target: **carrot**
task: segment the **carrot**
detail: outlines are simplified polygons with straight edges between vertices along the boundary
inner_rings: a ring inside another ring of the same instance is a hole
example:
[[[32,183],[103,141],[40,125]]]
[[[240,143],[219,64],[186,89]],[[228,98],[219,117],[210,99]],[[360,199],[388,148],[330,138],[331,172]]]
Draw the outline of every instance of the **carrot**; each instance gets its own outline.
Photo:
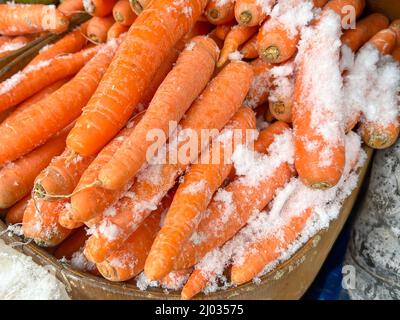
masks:
[[[9,116],[0,126],[0,134],[3,141],[0,146],[0,163],[4,163],[7,161],[12,161],[25,154],[44,142],[79,116],[83,107],[87,102],[93,93],[110,62],[118,46],[118,42],[107,44],[88,64],[87,63],[74,78],[51,95],[26,109]],[[99,48],[91,48],[89,53],[94,54]],[[77,53],[80,55],[87,55],[87,50],[86,53]],[[47,124],[39,127],[38,123]]]
[[[1,35],[0,36],[0,46],[1,46],[11,41],[12,39],[12,37]]]
[[[235,1],[231,0],[223,1],[213,0],[209,0],[205,10],[205,15],[210,23],[217,25],[224,24],[228,23],[234,20],[235,16],[234,15],[234,5]]]
[[[188,300],[195,296],[195,295],[199,293],[206,287],[210,280],[209,276],[203,273],[203,271],[199,269],[195,269],[190,276],[188,280],[184,286],[181,292],[181,298],[184,300]]]
[[[217,25],[213,31],[212,32],[213,36],[214,34],[216,38],[220,40],[224,40],[234,24],[232,23],[229,23],[225,24]]]
[[[275,119],[275,118],[272,114],[270,110],[269,106],[268,106],[265,111],[264,115],[264,119],[269,123],[273,123]]]
[[[214,197],[207,210],[208,214],[201,220],[197,229],[196,233],[205,237],[204,241],[197,243],[190,241],[186,242],[174,264],[174,270],[189,268],[199,262],[209,251],[222,245],[239,231],[247,222],[251,214],[257,210],[262,210],[273,198],[277,190],[285,185],[289,179],[293,176],[293,171],[287,163],[283,163],[279,167],[275,169],[273,174],[261,180],[260,183],[254,186],[249,186],[238,177],[221,190],[222,194],[231,195],[234,210],[229,210],[229,204],[218,197]],[[255,150],[264,154],[277,136],[290,128],[285,122],[277,121],[262,131],[255,144]],[[229,215],[229,219],[224,219],[224,215]]]
[[[191,274],[193,270],[194,269],[190,268],[189,269],[174,271],[171,272],[159,281],[162,288],[170,290],[176,290],[180,289],[187,280]]]
[[[73,75],[79,71],[87,61],[91,59],[98,50],[98,48],[90,48],[71,55],[60,56],[55,58],[38,63],[34,65],[29,65],[21,71],[0,84],[0,111],[2,111],[12,107],[23,101],[42,89],[63,78]]]
[[[83,3],[85,11],[89,13],[90,15],[98,17],[104,17],[109,15],[112,13],[112,9],[118,0],[84,0]]]
[[[139,174],[142,178],[136,181],[130,189],[130,196],[134,193],[135,197],[125,197],[118,202],[116,208],[117,214],[113,217],[108,217],[105,221],[116,225],[120,231],[115,239],[110,239],[98,232],[93,235],[86,244],[85,253],[89,260],[95,262],[101,262],[127,238],[153,210],[152,204],[157,204],[158,200],[170,189],[174,186],[176,178],[185,170],[188,164],[196,160],[189,158],[187,162],[179,159],[176,164],[153,165]],[[189,110],[184,118],[180,123],[182,130],[190,130],[195,133],[192,137],[197,138],[198,145],[207,146],[206,141],[200,141],[202,129],[221,130],[234,114],[244,97],[251,80],[252,70],[245,62],[232,62],[225,67],[210,83]],[[160,181],[151,178],[155,175],[161,177]],[[220,92],[226,92],[222,96]]]
[[[195,99],[199,95],[206,85],[213,73],[219,50],[215,43],[212,39],[205,37],[197,37],[192,40],[192,45],[182,52],[179,57],[175,66],[160,86],[152,100],[144,116],[133,132],[116,153],[110,161],[99,173],[99,179],[105,188],[114,190],[122,188],[139,170],[146,161],[150,161],[147,151],[150,146],[155,142],[146,140],[146,136],[150,130],[161,130],[166,134],[168,133],[170,121],[179,121]],[[178,87],[179,91],[174,89]]]
[[[354,52],[355,52],[360,48],[372,37],[381,30],[387,28],[389,24],[389,21],[387,17],[383,15],[378,13],[374,13],[361,20],[357,22],[355,29],[351,29],[345,30],[343,34],[341,39],[342,43],[346,45]]]
[[[83,0],[63,0],[59,6],[56,8],[61,12],[66,16],[69,17],[77,13],[84,11]]]
[[[269,90],[270,84],[270,77],[269,72],[273,65],[264,61],[263,59],[259,58],[251,62],[250,64],[253,70],[254,75],[253,80],[246,98],[243,104],[253,109],[263,104],[268,101]]]
[[[30,199],[31,199],[30,196],[26,196],[26,197],[17,202],[14,206],[9,209],[7,213],[5,218],[5,222],[9,225],[20,223],[22,223],[24,212]]]
[[[277,101],[270,101],[269,104],[269,109],[272,115],[275,119],[289,123],[293,122],[292,121],[292,107],[293,101],[292,97],[282,97]]]
[[[153,244],[145,265],[145,274],[148,279],[155,280],[160,280],[172,270],[174,261],[179,255],[181,249],[196,228],[200,214],[204,212],[211,200],[214,193],[221,185],[228,176],[234,165],[229,161],[233,153],[226,154],[227,147],[226,142],[230,145],[229,150],[233,152],[236,146],[232,146],[232,140],[221,143],[217,140],[211,144],[216,144],[217,154],[219,155],[218,164],[210,163],[201,163],[191,165],[188,172],[184,175],[184,180],[179,186],[165,218],[164,223]],[[243,141],[239,143],[245,143],[246,130],[255,128],[255,115],[249,108],[241,108],[227,125],[227,131],[237,130],[241,130]],[[210,150],[215,150],[211,146]],[[210,157],[212,157],[212,151]]]
[[[116,22],[117,22],[125,26],[130,26],[135,20],[137,16],[132,10],[131,8],[128,0],[120,0],[114,5],[113,10],[113,16]]]
[[[166,208],[162,208],[162,210],[158,210],[148,217],[143,223],[124,243],[121,248],[112,253],[105,261],[97,264],[98,269],[104,278],[111,281],[125,281],[131,279],[142,271],[147,257],[154,239],[160,229],[160,221],[161,213],[159,212]]]
[[[396,32],[389,28],[388,29],[384,29],[375,34],[367,43],[372,45],[376,47],[379,52],[383,55],[386,55],[391,53],[394,49],[396,45]]]
[[[398,47],[394,49],[391,54],[392,56],[396,61],[400,62],[400,47]]]
[[[140,101],[146,88],[159,67],[172,48],[184,34],[188,32],[200,14],[205,5],[206,0],[188,0],[188,3],[168,0],[156,0],[151,2],[151,10],[147,10],[139,16],[130,29],[120,48],[119,53],[113,61],[103,78],[99,86],[67,140],[67,145],[77,153],[86,156],[97,152],[125,125]],[[181,14],[183,9],[191,11],[190,15]]]
[[[138,15],[149,5],[150,1],[151,0],[129,0],[131,8],[134,12]]]
[[[244,58],[247,59],[251,59],[258,58],[258,46],[257,37],[258,35],[256,34],[249,40],[244,44],[240,51]]]
[[[67,30],[69,23],[69,19],[65,16],[53,6],[40,5],[0,4],[0,34],[8,36],[31,34],[47,31],[56,33],[60,33]]]
[[[11,53],[16,51],[17,50],[22,48],[31,41],[31,39],[27,37],[23,36],[18,36],[0,46],[0,58],[4,57]]]
[[[276,260],[280,256],[281,252],[289,247],[297,238],[303,230],[308,219],[313,213],[313,208],[307,208],[306,210],[296,215],[291,216],[277,231],[277,233],[272,233],[257,241],[251,242],[246,248],[242,264],[234,263],[231,270],[231,281],[235,284],[239,285],[249,281],[260,273],[267,264]]]
[[[100,152],[81,177],[71,198],[71,210],[60,215],[60,224],[65,225],[75,222],[86,222],[98,217],[109,207],[111,207],[122,195],[125,191],[125,188],[113,191],[107,190],[99,186],[93,185],[97,178],[98,173],[101,169],[112,157],[121,146],[124,141],[134,129],[137,124],[140,121],[142,114],[136,117],[130,122],[129,127],[121,131],[119,135],[115,138],[105,147]]]
[[[261,2],[256,0],[236,0],[234,9],[236,21],[240,24],[251,26],[255,26],[259,25],[266,19],[268,12],[266,12],[266,8],[271,9],[274,4],[275,4],[275,0],[269,0]]]
[[[58,224],[58,215],[64,207],[67,201],[65,200],[49,202],[44,200],[35,200],[31,199],[28,203],[27,207],[24,213],[22,229],[25,237],[33,239],[38,245],[48,247],[53,247],[59,244],[69,236],[71,232],[71,230],[65,228]]]
[[[364,9],[366,4],[365,0],[330,0],[323,8],[324,11],[332,10],[342,18],[346,16],[349,12],[344,8],[351,6],[354,10],[356,17],[359,17],[362,13]]]
[[[60,154],[65,147],[65,140],[69,130],[65,130],[59,135],[42,146],[23,157],[13,163],[7,164],[0,170],[0,208],[8,208],[24,197],[29,194],[33,186],[34,181],[36,177],[49,163],[53,157]]]
[[[377,149],[384,149],[389,147],[394,144],[397,140],[399,136],[399,127],[398,123],[391,123],[387,125],[381,125],[378,123],[367,121],[361,121],[360,128],[360,132],[363,139],[366,144],[372,148]]]
[[[83,248],[86,240],[88,237],[87,233],[85,229],[86,228],[80,228],[75,231],[57,247],[53,254],[56,259],[60,259],[65,258],[69,260],[72,258],[73,254]]]
[[[45,61],[56,57],[61,54],[74,53],[79,51],[86,45],[87,41],[84,35],[86,32],[87,23],[84,23],[83,25],[64,36],[64,37],[55,43],[44,48],[40,52],[30,63],[30,65],[35,65],[41,61]]]
[[[224,65],[228,59],[230,54],[238,50],[239,47],[248,40],[256,33],[258,29],[256,26],[250,27],[239,25],[235,26],[230,30],[225,39],[223,48],[222,48],[219,60],[218,59],[217,67],[220,67]]]
[[[391,29],[396,32],[396,46],[399,47],[400,45],[400,19],[399,19],[392,21],[392,22],[389,27]]]
[[[124,26],[120,24],[117,22],[115,22],[110,28],[107,33],[107,40],[118,38],[121,34],[126,33],[129,29],[129,27]]]
[[[114,23],[114,18],[110,15],[111,16],[101,17],[92,17],[89,22],[87,28],[87,35],[89,39],[96,43],[104,43],[107,39],[107,33],[111,27]]]

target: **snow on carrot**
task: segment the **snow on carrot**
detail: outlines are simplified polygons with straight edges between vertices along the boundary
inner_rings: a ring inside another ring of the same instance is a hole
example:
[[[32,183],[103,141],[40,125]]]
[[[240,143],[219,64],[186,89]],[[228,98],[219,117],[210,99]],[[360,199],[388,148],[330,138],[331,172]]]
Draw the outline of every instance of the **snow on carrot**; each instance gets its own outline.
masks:
[[[239,24],[243,24],[249,26],[256,26],[261,24],[270,13],[272,8],[276,1],[274,0],[237,0],[235,3],[235,16],[236,20]]]
[[[210,0],[207,5],[205,9],[205,16],[207,17],[208,21],[214,24],[219,25],[228,23],[234,20],[235,16],[234,15],[234,10],[235,0]]]
[[[300,42],[299,51],[295,61],[297,70],[294,95],[294,106],[292,115],[295,141],[296,157],[295,163],[296,169],[303,183],[314,188],[327,189],[338,183],[342,174],[345,162],[343,112],[343,84],[339,62],[341,26],[339,17],[331,11],[327,11],[315,26],[303,29],[302,38]]]
[[[194,269],[190,268],[188,269],[180,270],[171,272],[159,281],[160,285],[163,289],[172,290],[176,291],[181,289],[187,281],[193,270]]]

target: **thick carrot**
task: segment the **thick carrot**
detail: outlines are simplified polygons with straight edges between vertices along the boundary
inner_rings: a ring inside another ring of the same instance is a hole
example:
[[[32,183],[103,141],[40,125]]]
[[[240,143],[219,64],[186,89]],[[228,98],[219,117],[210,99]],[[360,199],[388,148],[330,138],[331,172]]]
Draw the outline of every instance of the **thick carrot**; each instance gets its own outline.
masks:
[[[68,237],[71,232],[72,231],[63,227],[58,223],[58,216],[66,204],[66,200],[49,202],[42,200],[35,200],[31,199],[28,204],[24,213],[22,229],[25,237],[33,239],[39,246],[52,247],[59,244]]]
[[[281,252],[289,247],[293,243],[303,230],[309,218],[313,212],[313,208],[309,208],[298,214],[292,216],[280,227],[279,227],[276,233],[272,233],[263,238],[258,241],[252,242],[246,247],[246,252],[244,253],[243,262],[239,264],[233,264],[231,271],[231,281],[235,284],[239,285],[249,281],[260,273],[267,264],[274,261],[280,256]]]
[[[115,22],[110,28],[107,33],[107,40],[118,38],[121,34],[126,33],[129,29],[129,27],[124,26],[120,24],[117,22]]]
[[[210,280],[210,276],[207,275],[203,273],[203,271],[199,269],[195,269],[190,276],[188,280],[182,289],[181,294],[181,298],[184,300],[188,300],[195,296],[195,295],[199,293],[206,287]]]
[[[88,236],[86,231],[85,228],[80,228],[75,231],[57,247],[53,254],[56,259],[60,259],[65,258],[69,260],[71,259],[74,253],[80,250],[84,247],[85,241],[87,240]]]
[[[234,12],[234,5],[235,1],[233,0],[222,1],[216,0],[209,0],[207,6],[205,10],[205,14],[209,22],[216,25],[225,24],[233,21],[235,17]]]
[[[88,61],[94,56],[98,49],[94,47],[95,48],[86,49],[74,54],[55,57],[55,58],[40,62],[34,65],[29,65],[21,71],[14,75],[10,78],[0,84],[0,111],[5,110],[14,106],[23,101],[42,89],[63,78],[73,75],[79,71],[84,65]]]
[[[357,22],[355,29],[351,29],[345,30],[341,38],[342,43],[346,45],[354,52],[355,52],[360,48],[372,37],[381,30],[387,28],[389,25],[389,21],[387,17],[382,14],[378,13],[374,13],[361,20]]]
[[[58,33],[66,31],[70,20],[53,6],[39,5],[4,4],[0,4],[0,34],[9,36],[30,34],[48,31]]]
[[[60,135],[50,140],[45,144],[23,157],[12,163],[6,164],[0,171],[0,208],[8,208],[24,197],[29,194],[33,186],[34,181],[36,177],[49,163],[53,157],[60,154],[65,147],[65,140],[69,130],[65,130]]]
[[[391,123],[386,125],[382,125],[378,123],[366,121],[361,121],[360,128],[360,132],[363,139],[366,144],[372,148],[377,149],[384,149],[389,147],[394,144],[397,140],[399,136],[399,123]]]
[[[169,0],[156,0],[151,2],[150,9],[143,12],[131,27],[119,50],[119,53],[110,65],[99,86],[67,140],[67,145],[78,154],[89,155],[97,152],[125,125],[140,101],[146,88],[171,49],[185,33],[187,33],[198,18],[205,5],[206,0],[189,0],[180,2]],[[187,11],[191,11],[191,14],[183,14]]]
[[[83,0],[63,0],[59,6],[56,8],[61,12],[66,16],[69,17],[77,13],[84,11]]]
[[[257,37],[258,35],[256,34],[249,40],[244,44],[240,51],[243,56],[243,58],[248,59],[253,59],[258,57],[258,46]]]
[[[397,20],[392,21],[389,27],[390,28],[394,31],[396,32],[396,37],[397,41],[396,42],[396,46],[399,47],[400,45],[400,19],[395,19]]]
[[[230,54],[238,50],[239,47],[247,41],[257,32],[258,28],[257,26],[250,27],[238,25],[232,28],[227,35],[224,42],[224,45],[221,51],[220,57],[217,64],[217,68],[223,66],[228,60]]]
[[[128,0],[120,0],[114,5],[113,10],[113,16],[116,22],[117,22],[125,26],[130,26],[135,20],[137,16],[132,10],[131,8]]]
[[[83,2],[84,8],[90,15],[98,17],[104,17],[109,15],[112,13],[112,9],[115,4],[118,0],[86,0],[84,1]]]
[[[3,140],[0,146],[0,163],[4,163],[7,161],[12,161],[25,154],[44,142],[64,127],[73,121],[79,114],[95,90],[100,80],[107,68],[118,46],[116,41],[107,45],[87,64],[82,69],[74,78],[55,92],[46,98],[20,112],[17,112],[7,118],[0,126],[0,134]],[[38,123],[47,124],[39,127]],[[93,48],[89,50],[95,49],[93,53],[99,49]]]
[[[223,197],[214,197],[207,210],[208,214],[200,222],[195,233],[205,238],[200,242],[188,241],[183,247],[178,258],[174,264],[174,270],[184,269],[192,266],[199,262],[209,251],[222,245],[240,230],[247,222],[251,214],[257,210],[262,210],[273,198],[277,190],[285,185],[289,179],[293,176],[293,171],[287,163],[283,163],[268,177],[264,178],[258,185],[253,186],[249,186],[243,181],[237,178],[220,191],[232,200],[227,202]],[[289,129],[289,126],[285,122],[277,121],[262,131],[255,144],[255,151],[265,154],[268,148],[273,142],[275,137]]]
[[[254,74],[251,86],[244,102],[245,105],[254,109],[255,108],[260,106],[268,101],[269,89],[271,80],[269,73],[273,65],[267,62],[260,58],[258,58],[250,63]]]
[[[107,34],[109,30],[114,23],[114,18],[110,15],[111,16],[101,17],[92,17],[88,23],[87,30],[87,37],[96,43],[104,43],[107,39]]]
[[[215,140],[212,145],[216,144],[217,155],[219,155],[218,160],[215,164],[212,160],[207,163],[192,164],[184,177],[184,181],[180,184],[175,194],[174,198],[165,218],[164,223],[153,244],[145,265],[145,274],[148,279],[155,280],[160,280],[172,270],[174,261],[178,257],[182,247],[196,228],[199,221],[199,217],[206,209],[211,200],[214,193],[221,185],[228,176],[234,166],[230,159],[236,146],[232,145],[233,141],[219,142],[221,140]],[[255,128],[255,117],[254,112],[247,108],[241,108],[227,125],[227,130],[233,134],[233,130],[240,130],[242,137],[241,141],[234,142],[245,144],[246,130]],[[210,160],[213,156],[212,150],[210,153]],[[214,150],[212,146],[210,149]]]
[[[30,196],[26,196],[26,197],[17,202],[15,205],[8,210],[5,219],[6,223],[9,225],[20,223],[22,223],[23,217],[28,203],[31,198]]]
[[[256,0],[236,0],[235,5],[235,17],[237,22],[244,25],[251,26],[256,26],[261,24],[266,18],[268,13],[266,9],[269,11],[275,3],[275,0],[260,1]]]
[[[400,47],[398,47],[394,49],[391,54],[392,56],[396,61],[400,62]]]
[[[160,284],[162,288],[170,290],[174,290],[176,291],[182,288],[182,287],[187,280],[191,274],[193,270],[194,269],[190,268],[189,269],[174,271],[171,272],[159,281]]]
[[[133,132],[116,153],[110,161],[99,173],[99,179],[105,188],[114,190],[123,188],[130,179],[135,176],[145,162],[150,160],[147,150],[155,141],[146,141],[146,137],[149,131],[153,130],[161,130],[167,135],[171,121],[179,121],[192,103],[205,87],[213,73],[218,56],[219,50],[217,46],[213,40],[207,37],[196,37],[191,41],[191,45],[186,48],[180,55],[175,66],[165,79],[158,89],[149,106],[145,114]],[[179,91],[175,90],[178,86]]]
[[[130,5],[132,10],[138,15],[148,6],[151,0],[129,0]]]
[[[376,47],[379,52],[383,55],[386,55],[391,53],[394,49],[396,45],[396,39],[397,41],[396,33],[393,29],[387,28],[389,29],[384,29],[375,34],[367,43],[372,45]]]
[[[178,159],[177,164],[152,165],[141,173],[140,177],[129,191],[131,196],[124,197],[117,205],[117,214],[104,220],[117,226],[119,231],[115,239],[109,239],[100,233],[95,233],[88,241],[85,250],[87,258],[94,262],[101,262],[127,238],[154,209],[154,205],[174,186],[176,178],[184,171],[188,164],[196,160],[189,157],[189,159]],[[199,145],[206,147],[208,141],[200,140],[202,129],[219,130],[227,123],[237,110],[251,82],[252,72],[251,68],[245,62],[232,62],[225,67],[210,83],[190,109],[185,117],[180,123],[182,130],[190,130]],[[222,96],[220,92],[226,92]]]

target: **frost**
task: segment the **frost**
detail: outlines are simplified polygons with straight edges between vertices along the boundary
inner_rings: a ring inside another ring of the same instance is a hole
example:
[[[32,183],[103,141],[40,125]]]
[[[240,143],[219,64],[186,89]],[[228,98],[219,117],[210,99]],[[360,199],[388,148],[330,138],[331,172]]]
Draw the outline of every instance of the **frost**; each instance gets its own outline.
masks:
[[[239,51],[235,51],[233,52],[228,55],[228,59],[232,61],[241,60],[242,60],[243,56]]]

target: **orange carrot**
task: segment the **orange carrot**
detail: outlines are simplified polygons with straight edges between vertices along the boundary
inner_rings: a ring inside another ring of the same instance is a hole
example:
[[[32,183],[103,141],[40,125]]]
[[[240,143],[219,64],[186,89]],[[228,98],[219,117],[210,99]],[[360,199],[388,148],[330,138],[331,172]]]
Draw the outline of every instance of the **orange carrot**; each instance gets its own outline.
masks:
[[[8,42],[12,40],[12,37],[6,36],[1,35],[0,38],[0,46],[2,46],[2,45],[7,43]]]
[[[264,114],[264,119],[269,123],[273,123],[275,119],[276,120],[274,116],[272,114],[270,110],[269,105],[266,109],[266,110]]]
[[[82,68],[84,64],[92,58],[98,50],[98,48],[94,47],[92,48],[83,50],[77,53],[63,56],[59,56],[49,60],[43,61],[34,65],[29,65],[19,72],[0,84],[0,111],[5,110],[14,106],[23,101],[42,89],[61,79],[75,74]]]
[[[95,90],[100,80],[107,68],[118,46],[118,42],[114,42],[107,45],[87,64],[82,69],[74,78],[51,95],[26,109],[9,116],[0,126],[0,134],[3,140],[0,146],[0,163],[4,163],[7,161],[12,161],[25,154],[44,142],[79,116],[83,107],[87,102]],[[98,51],[98,48],[90,48],[91,52]],[[47,124],[39,127],[38,123]]]
[[[198,18],[205,5],[206,0],[188,0],[188,3],[168,0],[155,0],[150,3],[152,10],[146,10],[138,18],[130,29],[120,48],[119,53],[113,61],[103,78],[99,86],[67,140],[67,145],[77,153],[86,156],[98,152],[107,142],[111,140],[126,123],[139,103],[147,86],[169,52],[182,36],[189,31],[194,23]],[[190,15],[182,14],[183,9],[191,11]]]
[[[367,43],[371,44],[376,47],[379,52],[383,55],[390,54],[394,49],[396,45],[396,33],[393,29],[387,28],[389,29],[384,29],[375,34]]]
[[[289,123],[293,122],[292,121],[292,109],[293,101],[292,97],[282,97],[277,101],[270,101],[269,104],[269,109],[272,115],[275,119]]]
[[[183,51],[180,55],[175,66],[165,79],[158,89],[149,106],[144,116],[133,132],[116,153],[110,161],[99,173],[99,179],[104,187],[113,190],[123,188],[130,179],[135,176],[144,163],[151,160],[147,151],[154,141],[146,141],[146,136],[150,130],[161,130],[167,135],[171,121],[179,121],[195,99],[199,95],[206,85],[213,73],[219,50],[215,43],[212,39],[205,37],[197,37],[192,40],[191,45],[188,49]],[[178,87],[179,91],[174,89]]]
[[[35,202],[32,198],[28,203],[27,207],[24,213],[22,229],[25,237],[33,239],[39,246],[52,247],[59,244],[68,237],[71,232],[72,231],[63,227],[58,223],[58,216],[59,214],[66,204],[66,200],[49,202],[40,199]]]
[[[247,59],[253,59],[258,57],[258,46],[257,37],[258,35],[256,34],[249,40],[244,44],[240,51],[244,58]]]
[[[389,27],[390,28],[394,31],[396,32],[396,46],[399,47],[400,45],[400,19],[399,19],[392,21],[392,22]]]
[[[137,180],[130,189],[130,194],[136,197],[128,196],[120,200],[116,207],[117,214],[104,220],[117,226],[120,231],[115,239],[108,239],[100,233],[96,233],[88,240],[85,250],[87,258],[94,262],[101,262],[127,238],[154,209],[152,204],[156,203],[170,189],[174,186],[176,178],[184,171],[188,164],[196,160],[189,157],[189,159],[178,159],[177,164],[153,165],[139,175],[143,178]],[[206,141],[200,140],[201,129],[221,130],[237,110],[247,91],[247,86],[251,83],[252,70],[245,62],[232,62],[225,67],[210,83],[189,110],[185,117],[180,123],[182,130],[190,130],[195,133],[193,137],[197,138],[198,145],[207,146]],[[155,173],[160,180],[152,178]],[[222,96],[220,92],[226,92]]]
[[[171,272],[159,281],[162,288],[170,290],[176,290],[180,289],[187,280],[191,274],[193,270],[194,269],[190,268],[189,269],[174,271]]]
[[[87,29],[87,35],[89,39],[96,43],[104,43],[107,39],[107,33],[111,27],[114,23],[114,18],[110,15],[111,16],[101,17],[96,17],[91,18],[88,24]]]
[[[24,197],[29,194],[33,186],[34,181],[36,177],[49,163],[53,157],[60,154],[65,147],[65,140],[69,130],[65,130],[59,135],[42,146],[23,157],[12,163],[6,164],[0,171],[0,208],[8,208]]]
[[[235,16],[234,15],[234,0],[221,1],[215,0],[209,0],[205,10],[205,14],[209,22],[216,25],[225,24],[230,22],[234,20]]]
[[[342,43],[346,45],[354,52],[355,52],[360,48],[373,36],[379,31],[388,27],[389,21],[387,17],[383,15],[378,13],[374,13],[361,20],[357,22],[355,29],[351,29],[345,30],[343,34],[341,39]]]
[[[397,140],[399,136],[399,127],[398,123],[391,123],[387,125],[381,125],[377,123],[366,121],[361,121],[360,128],[360,132],[363,139],[366,144],[372,148],[377,149],[384,149],[389,147],[394,144]]]
[[[56,8],[61,12],[66,16],[69,17],[76,13],[78,13],[84,11],[83,0],[63,0],[59,6]]]
[[[184,300],[188,300],[195,296],[195,295],[199,293],[206,287],[210,280],[210,276],[207,275],[203,273],[203,271],[199,269],[195,269],[190,276],[188,280],[184,286],[181,292],[181,298]]]
[[[252,242],[247,245],[245,254],[244,252],[243,262],[239,264],[234,263],[231,270],[231,281],[235,284],[239,285],[249,281],[260,273],[267,264],[273,262],[280,256],[281,252],[289,247],[297,238],[304,228],[308,219],[313,213],[313,208],[309,208],[298,214],[292,216],[280,227],[279,227],[276,233],[272,233],[257,241]]]
[[[69,23],[69,19],[65,16],[53,6],[39,5],[6,4],[0,4],[0,34],[8,36],[30,34],[48,31],[56,33],[60,33],[67,30]]]
[[[115,4],[118,0],[90,0],[86,1],[83,1],[84,7],[84,8],[90,15],[98,17],[104,17],[109,15],[112,13],[112,9]]]
[[[229,32],[234,24],[232,23],[229,23],[225,24],[217,25],[215,29],[213,30],[212,34],[216,34],[214,35],[220,40],[225,40],[226,37]]]
[[[250,27],[239,25],[235,26],[230,30],[225,39],[223,48],[222,48],[219,60],[218,59],[217,67],[221,67],[226,63],[229,58],[230,54],[238,50],[238,48],[253,36],[258,30],[257,26]]]
[[[138,15],[149,5],[150,1],[151,0],[129,0],[131,8],[134,12]]]
[[[219,158],[217,163],[194,164],[190,166],[189,171],[184,175],[184,180],[179,186],[165,218],[164,223],[153,244],[145,265],[145,273],[147,278],[153,280],[160,280],[172,270],[174,260],[178,257],[182,247],[196,228],[200,216],[206,209],[211,200],[214,193],[221,185],[228,176],[234,166],[230,160],[233,152],[236,146],[232,144],[233,140],[220,143],[217,139],[212,145],[216,144],[217,152]],[[227,131],[236,130],[240,130],[242,134],[242,141],[237,143],[245,143],[246,130],[255,128],[255,117],[254,112],[247,108],[241,108],[227,125]],[[214,147],[210,147],[211,150],[210,159],[212,159]],[[227,148],[226,142],[228,143],[230,152],[226,152]]]
[[[237,22],[244,25],[251,26],[255,26],[260,25],[264,21],[267,16],[268,12],[266,12],[266,8],[271,9],[274,4],[275,4],[275,0],[269,0],[261,2],[256,0],[236,0],[235,5],[235,17]]]
[[[135,20],[137,16],[132,10],[131,8],[128,0],[120,0],[114,5],[113,10],[113,16],[116,22],[117,22],[125,26],[130,26]]]
[[[186,242],[174,264],[174,269],[176,270],[188,268],[196,264],[204,257],[207,252],[222,245],[240,230],[246,223],[252,213],[257,210],[262,210],[273,198],[277,190],[285,185],[289,179],[293,176],[293,171],[287,163],[284,163],[274,170],[274,174],[262,180],[258,185],[252,186],[247,186],[246,183],[237,178],[230,183],[222,190],[223,194],[230,194],[232,197],[232,202],[234,209],[230,211],[229,204],[215,196],[207,209],[208,213],[200,222],[196,233],[206,238],[198,244],[191,241]],[[276,136],[289,129],[289,126],[283,122],[277,121],[262,131],[255,144],[255,150],[261,153],[265,153]],[[225,215],[229,215],[229,219],[224,219]]]
[[[17,36],[19,37],[15,37],[11,40],[2,45],[0,45],[0,58],[5,56],[17,50],[22,48],[32,40],[28,37],[24,36]]]
[[[110,28],[107,33],[107,40],[118,38],[121,34],[126,33],[129,29],[129,27],[124,26],[120,24],[117,22],[115,22]]]
[[[400,47],[398,47],[394,49],[391,54],[396,61],[400,62]]]
[[[88,237],[87,233],[85,229],[86,228],[80,228],[75,231],[57,247],[53,254],[56,259],[60,259],[65,258],[69,260],[72,258],[73,254],[83,248],[86,240]]]
[[[26,196],[26,197],[17,202],[15,205],[8,210],[5,219],[6,223],[9,225],[20,223],[22,223],[23,218],[25,210],[29,201],[31,198],[30,196]]]

